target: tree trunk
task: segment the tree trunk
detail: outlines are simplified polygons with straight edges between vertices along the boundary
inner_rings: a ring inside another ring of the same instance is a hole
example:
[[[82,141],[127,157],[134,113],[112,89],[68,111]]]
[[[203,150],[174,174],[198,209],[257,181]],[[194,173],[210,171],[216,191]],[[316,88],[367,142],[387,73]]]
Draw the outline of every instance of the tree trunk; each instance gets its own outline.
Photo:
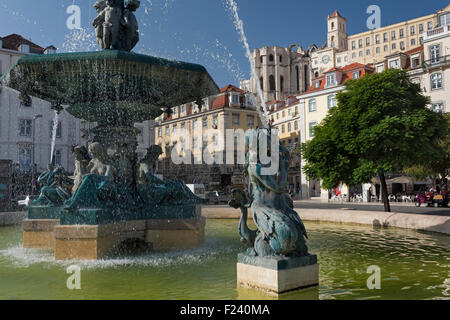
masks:
[[[379,173],[380,177],[381,189],[383,203],[385,212],[391,212],[391,210],[388,196],[387,191],[387,185],[385,175],[383,171]]]

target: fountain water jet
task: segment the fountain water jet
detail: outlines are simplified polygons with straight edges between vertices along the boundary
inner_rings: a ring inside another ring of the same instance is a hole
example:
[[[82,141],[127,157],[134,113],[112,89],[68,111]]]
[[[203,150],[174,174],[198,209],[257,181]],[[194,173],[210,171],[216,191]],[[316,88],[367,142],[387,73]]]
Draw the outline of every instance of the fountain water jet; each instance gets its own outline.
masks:
[[[257,108],[258,113],[260,117],[264,128],[269,128],[269,119],[267,107],[264,98],[263,93],[261,89],[261,84],[258,76],[257,75],[255,63],[250,50],[247,38],[245,34],[244,25],[243,21],[240,18],[238,12],[238,6],[234,0],[227,0],[229,7],[232,12],[234,20],[234,25],[240,36],[240,39],[244,46],[246,52],[246,56],[249,61],[252,75],[255,80],[257,84],[256,87],[257,91],[264,113],[265,114],[261,114],[261,109]]]

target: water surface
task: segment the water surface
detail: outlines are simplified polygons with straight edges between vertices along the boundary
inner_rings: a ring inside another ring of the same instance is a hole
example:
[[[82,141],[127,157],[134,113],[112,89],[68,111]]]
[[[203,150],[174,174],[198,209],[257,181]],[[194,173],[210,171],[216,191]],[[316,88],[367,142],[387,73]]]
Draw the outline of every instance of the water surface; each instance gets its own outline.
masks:
[[[198,249],[181,252],[128,254],[123,256],[99,261],[54,261],[52,252],[48,251],[21,248],[22,235],[19,227],[0,228],[0,299],[194,299],[270,299],[270,297],[251,290],[236,289],[236,254],[245,250],[245,246],[240,243],[235,220],[207,220],[206,243]],[[397,229],[376,229],[369,227],[332,224],[305,223],[309,234],[309,250],[318,255],[320,266],[320,285],[318,289],[308,289],[301,292],[284,295],[283,299],[450,299],[450,236]],[[81,267],[81,290],[67,290],[66,280],[70,275],[66,273],[66,268],[74,264]],[[367,269],[371,264],[381,267],[381,290],[369,290],[366,283],[369,276]]]

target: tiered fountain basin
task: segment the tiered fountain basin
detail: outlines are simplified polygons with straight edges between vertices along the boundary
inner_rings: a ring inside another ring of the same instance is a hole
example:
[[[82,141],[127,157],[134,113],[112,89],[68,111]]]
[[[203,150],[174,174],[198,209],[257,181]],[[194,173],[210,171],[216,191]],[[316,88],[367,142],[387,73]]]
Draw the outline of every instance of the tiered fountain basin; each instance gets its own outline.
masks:
[[[101,259],[110,254],[123,242],[136,241],[147,244],[156,251],[197,247],[203,242],[205,222],[201,215],[201,203],[179,184],[165,185],[169,196],[163,196],[164,201],[157,201],[142,195],[152,191],[153,184],[143,184],[136,181],[138,161],[136,153],[138,130],[133,127],[135,123],[153,119],[163,113],[161,109],[193,101],[200,101],[203,97],[215,94],[220,90],[203,66],[121,51],[107,50],[102,52],[74,53],[22,57],[1,80],[2,84],[20,92],[21,99],[33,96],[52,102],[57,111],[65,110],[75,117],[96,123],[94,142],[101,144],[112,161],[115,174],[112,185],[114,200],[108,195],[108,204],[100,202],[98,197],[85,192],[82,197],[76,191],[69,200],[59,203],[35,203],[30,206],[27,219],[23,223],[23,248],[40,248],[53,249],[57,260],[80,259]]]

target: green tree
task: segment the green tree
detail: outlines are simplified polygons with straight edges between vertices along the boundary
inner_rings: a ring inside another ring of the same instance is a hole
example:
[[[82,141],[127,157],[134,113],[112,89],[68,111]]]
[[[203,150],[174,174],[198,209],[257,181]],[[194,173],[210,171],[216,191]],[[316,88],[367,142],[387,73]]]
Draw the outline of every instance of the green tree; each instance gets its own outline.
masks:
[[[450,113],[448,113],[443,116],[446,120],[446,128],[443,135],[441,140],[439,142],[442,148],[443,152],[440,156],[435,158],[431,158],[421,164],[416,165],[406,169],[405,173],[418,180],[424,180],[430,178],[434,181],[440,177],[445,177],[450,176]]]
[[[322,179],[324,188],[330,189],[338,186],[341,181],[350,186],[370,182],[375,176],[380,178],[383,200],[385,211],[390,212],[390,206],[387,193],[386,172],[398,172],[410,167],[423,164],[431,158],[442,155],[442,147],[439,143],[445,133],[445,122],[443,116],[428,109],[429,99],[421,94],[420,87],[410,81],[405,71],[392,69],[385,72],[367,75],[358,80],[347,81],[344,90],[337,95],[338,106],[332,109],[322,123],[315,128],[315,137],[301,147],[303,156],[307,163],[304,169],[310,178]]]

